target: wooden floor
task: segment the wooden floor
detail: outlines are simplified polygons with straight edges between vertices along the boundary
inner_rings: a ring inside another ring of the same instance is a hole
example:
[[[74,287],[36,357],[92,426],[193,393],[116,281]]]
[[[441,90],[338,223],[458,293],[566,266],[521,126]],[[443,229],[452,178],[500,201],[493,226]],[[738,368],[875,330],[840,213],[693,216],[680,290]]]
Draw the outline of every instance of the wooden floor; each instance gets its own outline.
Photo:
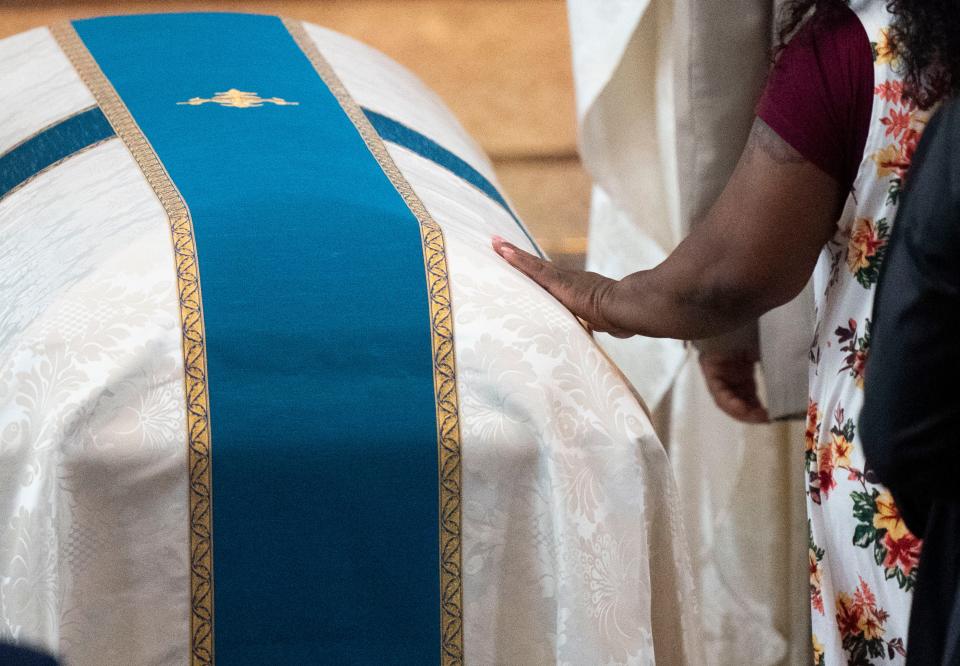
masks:
[[[281,14],[318,23],[361,40],[381,50],[414,71],[445,100],[466,127],[493,158],[500,180],[528,226],[550,255],[567,264],[576,265],[583,259],[590,183],[576,156],[575,122],[566,11],[564,0],[246,0],[197,1],[179,0],[0,0],[0,37],[69,18],[122,13],[177,11],[244,11]]]

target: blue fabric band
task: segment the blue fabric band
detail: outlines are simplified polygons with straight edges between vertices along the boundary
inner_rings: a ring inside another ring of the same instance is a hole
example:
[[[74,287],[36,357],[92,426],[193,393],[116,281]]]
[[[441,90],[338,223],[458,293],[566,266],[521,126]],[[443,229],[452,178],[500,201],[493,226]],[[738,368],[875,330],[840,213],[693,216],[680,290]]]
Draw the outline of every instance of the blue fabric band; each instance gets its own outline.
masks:
[[[383,172],[346,114],[277,18],[228,14],[175,14],[83,20],[73,25],[143,131],[191,210],[202,285],[212,437],[215,652],[222,664],[303,663],[432,663],[440,652],[437,435],[428,298],[418,222]],[[243,106],[243,93],[255,93],[262,105]]]
[[[0,156],[0,198],[47,169],[82,150],[113,136],[114,132],[106,118],[99,108],[91,108],[65,119],[38,133]]]
[[[364,109],[365,114],[383,140],[400,145],[444,168],[478,189],[498,204],[511,216],[536,252],[543,258],[543,255],[536,243],[499,191],[486,177],[461,158],[426,136],[391,118],[368,109]]]
[[[54,125],[0,157],[0,197],[44,170],[78,152],[114,135],[112,129],[100,110],[95,108],[74,116]],[[365,108],[364,113],[383,140],[397,144],[431,161],[472,185],[503,208],[514,220],[533,248],[540,256],[544,256],[534,240],[497,188],[482,174],[461,158],[426,136],[392,118]]]

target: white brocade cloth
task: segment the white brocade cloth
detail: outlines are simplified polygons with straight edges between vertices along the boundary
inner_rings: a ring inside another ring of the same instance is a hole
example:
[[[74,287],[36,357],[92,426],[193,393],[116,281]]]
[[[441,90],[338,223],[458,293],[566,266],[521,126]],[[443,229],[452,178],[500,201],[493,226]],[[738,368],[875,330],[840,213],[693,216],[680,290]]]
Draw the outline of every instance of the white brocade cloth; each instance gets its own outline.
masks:
[[[594,182],[586,268],[616,278],[657,265],[704,215],[728,179],[749,132],[756,97],[766,76],[774,0],[568,0],[582,159]],[[799,425],[743,426],[718,411],[703,382],[694,352],[685,350],[679,341],[598,336],[598,340],[654,409],[677,479],[703,612],[704,664],[808,664],[810,645],[802,480],[795,467],[802,454],[802,429]],[[797,365],[800,387],[805,386],[803,362]],[[763,509],[763,527],[758,529],[758,506]]]
[[[75,665],[188,663],[190,602],[186,423],[180,320],[167,215],[121,140],[111,138],[44,173],[0,201],[0,550],[0,639],[43,645]],[[467,664],[700,664],[701,635],[691,569],[671,466],[640,402],[571,314],[492,252],[489,238],[496,233],[523,247],[528,243],[510,215],[481,192],[440,166],[398,145],[386,144],[395,162],[445,234],[454,314],[462,451],[462,544],[464,645]],[[446,147],[493,181],[491,164],[439,100],[411,74],[375,51],[337,33],[307,24],[306,30],[358,103],[402,122]],[[0,153],[50,124],[95,103],[46,28],[0,41]]]

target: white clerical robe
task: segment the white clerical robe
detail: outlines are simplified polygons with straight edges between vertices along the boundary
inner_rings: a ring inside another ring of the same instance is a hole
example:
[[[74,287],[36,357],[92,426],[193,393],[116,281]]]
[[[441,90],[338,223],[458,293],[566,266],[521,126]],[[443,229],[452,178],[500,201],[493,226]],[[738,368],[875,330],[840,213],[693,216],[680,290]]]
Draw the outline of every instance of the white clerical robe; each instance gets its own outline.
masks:
[[[774,11],[771,0],[609,0],[568,0],[582,160],[594,180],[587,268],[615,278],[656,266],[708,210],[726,182],[745,143],[768,67]],[[804,662],[809,654],[809,614],[806,602],[806,542],[796,537],[805,533],[802,480],[794,471],[802,452],[802,429],[796,425],[747,426],[733,422],[716,408],[706,389],[693,352],[677,341],[641,339],[620,340],[601,335],[598,339],[655,409],[677,476],[703,603],[707,659],[713,664]],[[787,416],[805,411],[807,294],[760,323],[768,402],[774,416]],[[696,344],[729,349],[758,343],[756,325],[723,338]]]

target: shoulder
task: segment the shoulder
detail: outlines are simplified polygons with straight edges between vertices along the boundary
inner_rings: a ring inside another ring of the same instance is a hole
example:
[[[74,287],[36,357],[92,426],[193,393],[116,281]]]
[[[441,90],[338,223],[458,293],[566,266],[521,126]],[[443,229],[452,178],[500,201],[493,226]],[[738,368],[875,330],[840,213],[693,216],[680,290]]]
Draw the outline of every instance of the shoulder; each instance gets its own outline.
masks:
[[[872,48],[865,29],[857,15],[847,7],[841,5],[822,14],[818,11],[801,27],[779,54],[768,79],[764,94],[757,108],[758,115],[783,139],[804,156],[847,188],[851,185],[863,158],[863,150],[869,130],[874,80]]]
[[[847,6],[839,5],[826,11],[820,10],[813,14],[800,28],[784,47],[777,64],[785,60],[832,57],[848,58],[859,63],[872,63],[872,47],[866,29],[857,14]]]

